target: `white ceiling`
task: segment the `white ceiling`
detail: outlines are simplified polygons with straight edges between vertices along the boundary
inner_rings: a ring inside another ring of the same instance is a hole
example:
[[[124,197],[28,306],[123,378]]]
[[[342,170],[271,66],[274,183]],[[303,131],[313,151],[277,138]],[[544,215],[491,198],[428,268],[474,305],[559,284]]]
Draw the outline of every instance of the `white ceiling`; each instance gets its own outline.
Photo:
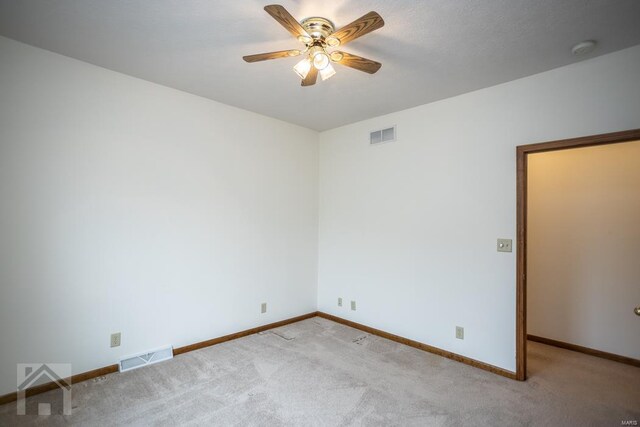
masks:
[[[279,0],[295,18],[322,16],[334,21],[337,29],[371,10],[379,12],[386,22],[384,27],[345,46],[344,50],[384,63],[375,76],[336,65],[338,74],[331,79],[303,89],[292,68],[298,59],[292,58],[249,64],[242,60],[242,55],[294,48],[300,44],[262,9],[270,0],[0,0],[0,34],[33,45],[110,69],[317,130],[323,130],[441,99],[541,72],[577,61],[570,53],[570,46],[585,39],[598,39],[598,48],[589,57],[640,44],[640,0],[368,0]]]

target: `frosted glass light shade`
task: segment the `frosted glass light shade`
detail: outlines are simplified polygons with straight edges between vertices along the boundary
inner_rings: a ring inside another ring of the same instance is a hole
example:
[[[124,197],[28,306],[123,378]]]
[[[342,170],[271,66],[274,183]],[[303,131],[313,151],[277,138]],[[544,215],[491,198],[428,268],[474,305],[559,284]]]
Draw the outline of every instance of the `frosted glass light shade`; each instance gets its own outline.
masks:
[[[311,62],[307,57],[296,64],[293,68],[296,73],[304,80],[307,76],[311,67]]]
[[[329,63],[326,67],[320,70],[320,74],[323,81],[328,79],[334,75],[336,74],[336,72],[333,66]]]
[[[320,53],[316,53],[313,57],[313,64],[316,69],[321,70],[325,69],[326,67],[330,65],[330,61],[328,55],[327,55],[323,52],[318,52]]]

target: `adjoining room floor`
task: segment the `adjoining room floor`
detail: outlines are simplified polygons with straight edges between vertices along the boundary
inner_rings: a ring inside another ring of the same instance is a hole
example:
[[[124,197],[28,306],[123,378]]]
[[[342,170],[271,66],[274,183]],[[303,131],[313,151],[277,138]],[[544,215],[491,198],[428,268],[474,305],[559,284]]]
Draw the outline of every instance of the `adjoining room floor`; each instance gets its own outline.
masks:
[[[518,382],[316,317],[283,327],[182,355],[169,361],[121,374],[115,374],[73,385],[73,415],[66,417],[59,414],[41,418],[35,415],[17,416],[15,403],[0,406],[0,425],[201,425],[314,425],[519,426],[602,425],[620,426],[622,421],[640,420],[640,369],[630,366],[533,342],[529,343],[529,380]],[[27,411],[37,412],[37,403],[51,400],[50,392],[27,399]]]

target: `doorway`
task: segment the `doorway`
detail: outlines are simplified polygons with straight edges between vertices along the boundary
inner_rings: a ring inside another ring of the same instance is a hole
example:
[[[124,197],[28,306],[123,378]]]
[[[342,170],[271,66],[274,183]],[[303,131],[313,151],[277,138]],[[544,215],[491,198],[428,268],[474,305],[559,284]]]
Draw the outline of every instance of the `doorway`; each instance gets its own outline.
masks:
[[[591,136],[525,145],[517,147],[517,245],[516,286],[516,379],[525,380],[527,376],[527,275],[527,193],[528,183],[527,178],[528,156],[532,154],[567,149],[628,142],[640,139],[640,129]]]

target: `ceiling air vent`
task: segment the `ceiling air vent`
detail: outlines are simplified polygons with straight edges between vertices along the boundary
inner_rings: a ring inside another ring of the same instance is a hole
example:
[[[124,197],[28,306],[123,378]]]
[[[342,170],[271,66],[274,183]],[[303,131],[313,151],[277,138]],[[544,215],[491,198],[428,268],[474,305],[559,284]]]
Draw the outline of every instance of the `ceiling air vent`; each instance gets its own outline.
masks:
[[[173,358],[173,350],[172,346],[165,347],[153,350],[140,354],[123,358],[119,363],[119,368],[120,372],[123,372],[167,360]]]
[[[396,128],[395,126],[388,128],[370,132],[370,144],[373,145],[378,144],[395,141],[396,139]]]

